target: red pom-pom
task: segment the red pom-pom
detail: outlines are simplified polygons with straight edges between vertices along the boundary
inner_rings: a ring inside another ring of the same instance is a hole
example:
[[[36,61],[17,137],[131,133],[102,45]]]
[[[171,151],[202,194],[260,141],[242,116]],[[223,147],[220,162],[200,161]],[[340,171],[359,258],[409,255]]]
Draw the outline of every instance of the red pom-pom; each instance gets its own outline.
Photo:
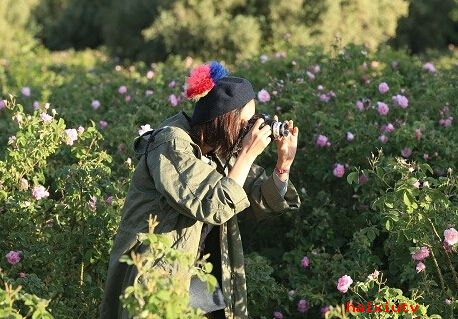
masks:
[[[204,65],[199,66],[192,70],[190,75],[187,80],[187,87],[186,91],[188,99],[198,100],[201,97],[207,94],[215,85],[211,77],[210,69],[209,65],[204,64]]]

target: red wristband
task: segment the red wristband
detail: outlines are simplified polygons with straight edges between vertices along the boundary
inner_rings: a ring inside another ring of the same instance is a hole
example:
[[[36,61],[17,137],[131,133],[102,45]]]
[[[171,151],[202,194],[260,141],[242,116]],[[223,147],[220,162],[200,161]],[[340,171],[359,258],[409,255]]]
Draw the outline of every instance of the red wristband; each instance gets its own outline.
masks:
[[[278,175],[279,174],[289,173],[289,170],[287,169],[281,169],[277,167],[275,167],[275,171]]]

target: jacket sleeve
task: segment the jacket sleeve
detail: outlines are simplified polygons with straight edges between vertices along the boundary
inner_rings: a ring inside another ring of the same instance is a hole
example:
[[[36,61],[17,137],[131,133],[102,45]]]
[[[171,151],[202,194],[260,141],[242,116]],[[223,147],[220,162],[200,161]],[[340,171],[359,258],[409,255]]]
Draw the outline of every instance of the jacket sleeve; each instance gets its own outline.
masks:
[[[160,144],[148,154],[148,165],[156,188],[166,199],[169,205],[181,213],[191,218],[210,224],[219,225],[224,223],[238,213],[249,207],[250,203],[244,189],[232,178],[223,176],[213,167],[197,158],[190,143],[177,138],[172,141]]]
[[[273,175],[267,176],[264,168],[253,163],[245,183],[244,188],[248,196],[251,205],[250,206],[248,214],[252,213],[257,221],[291,210],[298,210],[301,203],[299,195],[295,187],[292,183],[290,179],[288,179],[286,192],[284,196],[281,195],[274,181]]]

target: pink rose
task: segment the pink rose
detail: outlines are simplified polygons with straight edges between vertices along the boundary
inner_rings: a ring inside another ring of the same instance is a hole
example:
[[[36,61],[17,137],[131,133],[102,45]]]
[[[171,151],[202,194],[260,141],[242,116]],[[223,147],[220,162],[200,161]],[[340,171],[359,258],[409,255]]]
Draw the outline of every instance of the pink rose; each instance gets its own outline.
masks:
[[[429,256],[429,249],[426,247],[424,246],[422,247],[412,254],[412,259],[416,261],[422,261]]]
[[[46,113],[42,113],[40,114],[40,118],[44,123],[48,123],[52,121],[53,117],[49,115]]]
[[[149,80],[153,79],[155,75],[154,71],[150,70],[146,73],[147,80],[148,78]]]
[[[108,123],[106,121],[102,120],[101,121],[100,119],[99,124],[100,129],[105,129],[108,125]]]
[[[419,273],[425,270],[426,267],[423,262],[418,262],[416,266],[416,270],[418,274]]]
[[[395,106],[398,106],[404,109],[406,109],[408,106],[408,102],[409,104],[408,98],[402,95],[398,95],[400,94],[397,95],[392,97],[392,101]]]
[[[324,135],[322,135],[320,134],[317,138],[316,142],[315,144],[321,147],[326,147],[328,142],[328,138]]]
[[[452,246],[458,243],[458,231],[454,228],[449,228],[444,231],[444,238],[448,245]]]
[[[127,87],[123,85],[122,87],[121,85],[118,89],[118,91],[120,94],[124,94],[127,93]]]
[[[23,95],[27,97],[29,97],[31,95],[31,91],[29,87],[23,87],[21,90],[22,95]]]
[[[43,198],[47,198],[49,195],[49,193],[44,186],[40,185],[36,186],[32,189],[32,196],[37,200],[39,200]]]
[[[389,91],[389,87],[387,83],[385,82],[383,82],[379,84],[378,88],[380,93],[383,94],[384,94]]]
[[[359,111],[363,111],[364,109],[364,104],[363,102],[358,100],[355,105],[356,107]]]
[[[259,101],[263,103],[270,101],[270,95],[268,91],[264,89],[263,89],[259,91],[257,96]]]
[[[395,128],[394,127],[392,123],[388,123],[385,128],[385,132],[391,133],[392,132],[393,132]]]
[[[407,158],[411,156],[412,152],[412,150],[410,148],[406,147],[401,150],[401,155],[405,158]]]
[[[18,251],[10,251],[10,252],[6,254],[6,258],[8,263],[12,265],[14,265],[20,262],[21,260],[20,252]]]
[[[97,100],[93,100],[91,103],[92,108],[95,110],[97,110],[101,105],[101,103]]]
[[[68,145],[73,145],[74,141],[76,141],[78,136],[78,133],[76,129],[66,129],[65,132],[65,143]]]
[[[384,116],[388,114],[389,110],[389,109],[388,105],[382,102],[377,102],[377,109],[379,113],[379,114]]]
[[[345,173],[345,169],[344,165],[337,163],[336,163],[334,168],[333,171],[333,175],[339,178],[343,177]]]
[[[173,79],[170,83],[169,81],[168,87],[170,88],[174,88],[176,85],[176,83]]]
[[[353,282],[352,278],[350,276],[346,275],[345,275],[338,279],[337,286],[337,288],[340,292],[345,293],[347,292],[350,286]]]
[[[306,256],[304,256],[301,261],[301,264],[302,268],[307,268],[309,266],[310,262],[309,258]]]
[[[282,319],[284,318],[283,314],[279,311],[276,311],[273,313],[274,319]]]
[[[303,313],[307,312],[310,308],[310,302],[307,300],[302,299],[300,300],[299,301],[297,307],[298,312]]]
[[[105,200],[105,201],[108,205],[112,205],[113,196],[112,198],[112,196],[108,196]]]
[[[428,62],[423,65],[423,70],[424,70],[431,73],[435,73],[436,71],[436,69],[433,63]]]
[[[168,99],[169,102],[172,107],[174,107],[178,105],[178,99],[175,94],[171,94]]]
[[[386,144],[388,141],[388,137],[385,135],[380,135],[382,136],[378,136],[380,137],[378,138],[380,142],[383,142],[381,143]]]

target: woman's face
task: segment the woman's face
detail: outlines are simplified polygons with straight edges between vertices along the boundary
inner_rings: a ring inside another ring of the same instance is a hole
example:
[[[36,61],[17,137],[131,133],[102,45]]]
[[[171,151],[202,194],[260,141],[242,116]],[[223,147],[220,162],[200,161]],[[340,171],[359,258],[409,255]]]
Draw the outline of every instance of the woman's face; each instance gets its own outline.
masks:
[[[255,113],[255,102],[253,98],[252,100],[245,105],[242,109],[241,115],[240,116],[242,123],[242,127],[245,127],[249,120],[250,119],[252,118]]]

